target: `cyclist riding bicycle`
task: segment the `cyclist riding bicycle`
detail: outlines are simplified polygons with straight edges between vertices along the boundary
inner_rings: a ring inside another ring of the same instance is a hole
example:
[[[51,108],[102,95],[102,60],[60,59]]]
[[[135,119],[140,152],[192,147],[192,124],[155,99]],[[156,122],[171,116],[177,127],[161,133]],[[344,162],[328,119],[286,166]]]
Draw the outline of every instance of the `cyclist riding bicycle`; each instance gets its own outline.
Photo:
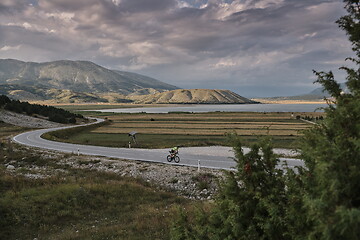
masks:
[[[169,152],[172,153],[170,154],[174,156],[178,154],[178,152],[179,146],[177,146],[173,147]]]
[[[180,157],[178,155],[179,146],[177,146],[170,149],[172,150],[168,151],[171,153],[167,156],[167,161],[169,162],[174,161],[175,163],[179,163],[180,159]]]

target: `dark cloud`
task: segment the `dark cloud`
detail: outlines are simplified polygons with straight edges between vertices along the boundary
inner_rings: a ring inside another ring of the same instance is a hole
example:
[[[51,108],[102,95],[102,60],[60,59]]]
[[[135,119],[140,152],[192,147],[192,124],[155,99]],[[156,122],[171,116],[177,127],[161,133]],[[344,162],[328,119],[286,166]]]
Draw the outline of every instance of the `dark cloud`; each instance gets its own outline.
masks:
[[[63,58],[90,60],[107,67],[138,72],[151,75],[169,83],[188,88],[206,85],[215,88],[240,88],[245,85],[250,89],[260,88],[265,86],[275,93],[276,85],[282,84],[286,86],[296,85],[298,89],[311,87],[313,69],[337,67],[339,62],[351,53],[346,37],[338,28],[334,22],[344,14],[343,4],[336,0],[208,0],[39,0],[2,0],[0,4],[0,58],[15,57],[28,60],[33,56],[46,61]]]
[[[65,39],[61,39],[53,35],[41,32],[35,31],[30,31],[24,28],[16,26],[10,26],[8,27],[0,27],[1,36],[1,41],[4,45],[11,46],[20,46],[24,49],[32,49],[35,51],[41,52],[42,54],[46,53],[47,57],[53,55],[53,57],[61,55],[63,58],[67,58],[70,55],[76,51],[86,50],[88,49],[82,49],[81,45],[77,43],[70,43]],[[27,58],[32,56],[26,56],[27,60],[32,60]],[[20,36],[27,36],[25,37],[18,37]]]
[[[0,14],[15,14],[22,11],[23,10],[29,5],[29,2],[26,0],[2,0],[0,3]]]
[[[118,8],[122,11],[133,13],[140,12],[148,12],[165,11],[176,6],[177,2],[173,0],[150,0],[152,1],[146,0],[135,0],[137,1],[131,0],[121,0],[120,2],[119,0]]]
[[[102,2],[99,0],[75,0],[77,1],[71,0],[38,0],[38,5],[42,8],[48,10],[62,11],[66,11],[75,12],[81,10],[88,9],[93,6]]]

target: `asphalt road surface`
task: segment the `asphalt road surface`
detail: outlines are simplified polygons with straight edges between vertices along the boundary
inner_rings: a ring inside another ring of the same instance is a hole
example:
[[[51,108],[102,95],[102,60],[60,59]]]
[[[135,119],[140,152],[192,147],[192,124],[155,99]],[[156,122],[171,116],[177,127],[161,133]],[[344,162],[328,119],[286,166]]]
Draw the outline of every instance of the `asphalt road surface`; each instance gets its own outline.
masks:
[[[16,142],[28,146],[57,151],[78,154],[97,156],[102,156],[120,159],[136,160],[141,161],[163,163],[197,167],[204,168],[224,169],[228,170],[233,169],[237,165],[233,159],[234,155],[230,147],[223,147],[219,146],[211,147],[198,147],[180,148],[179,153],[181,161],[177,164],[173,162],[169,163],[166,158],[169,153],[169,149],[150,149],[128,148],[115,148],[95,146],[74,144],[51,141],[41,138],[41,135],[47,132],[71,127],[62,127],[60,128],[54,128],[37,130],[23,133],[18,135],[12,139]],[[284,158],[280,158],[281,163],[279,168],[285,161],[290,168],[297,166],[303,166],[303,162],[298,159]],[[104,121],[100,119],[97,119],[97,122]]]

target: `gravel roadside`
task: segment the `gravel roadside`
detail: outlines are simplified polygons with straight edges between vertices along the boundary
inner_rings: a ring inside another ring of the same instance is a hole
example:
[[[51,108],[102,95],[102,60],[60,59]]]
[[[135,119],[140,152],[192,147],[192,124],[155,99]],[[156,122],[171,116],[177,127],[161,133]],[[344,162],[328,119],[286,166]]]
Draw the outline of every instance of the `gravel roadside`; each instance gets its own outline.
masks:
[[[44,159],[47,163],[43,165],[37,165],[33,163],[29,163],[25,156],[24,158],[15,160],[10,157],[4,160],[4,166],[8,172],[17,175],[21,175],[25,177],[34,179],[41,178],[47,178],[53,176],[65,175],[71,169],[77,169],[90,170],[102,172],[113,173],[123,177],[129,177],[142,179],[157,188],[172,192],[190,199],[199,200],[209,200],[214,198],[218,188],[218,180],[223,179],[225,172],[221,170],[203,168],[199,169],[194,167],[181,166],[173,164],[151,163],[139,161],[115,159],[104,157],[95,157],[83,155],[69,154],[23,146],[15,144],[14,150],[23,155],[26,154],[35,156],[40,159]]]

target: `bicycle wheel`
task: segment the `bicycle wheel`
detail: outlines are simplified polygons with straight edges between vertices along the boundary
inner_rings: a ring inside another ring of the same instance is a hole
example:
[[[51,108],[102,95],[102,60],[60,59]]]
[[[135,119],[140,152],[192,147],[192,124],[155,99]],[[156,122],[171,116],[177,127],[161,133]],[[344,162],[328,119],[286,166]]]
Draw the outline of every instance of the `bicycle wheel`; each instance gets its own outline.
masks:
[[[179,156],[175,156],[174,160],[177,164],[178,162],[179,164],[180,158]]]
[[[171,155],[168,155],[167,157],[167,161],[170,162],[172,161],[172,159]]]

